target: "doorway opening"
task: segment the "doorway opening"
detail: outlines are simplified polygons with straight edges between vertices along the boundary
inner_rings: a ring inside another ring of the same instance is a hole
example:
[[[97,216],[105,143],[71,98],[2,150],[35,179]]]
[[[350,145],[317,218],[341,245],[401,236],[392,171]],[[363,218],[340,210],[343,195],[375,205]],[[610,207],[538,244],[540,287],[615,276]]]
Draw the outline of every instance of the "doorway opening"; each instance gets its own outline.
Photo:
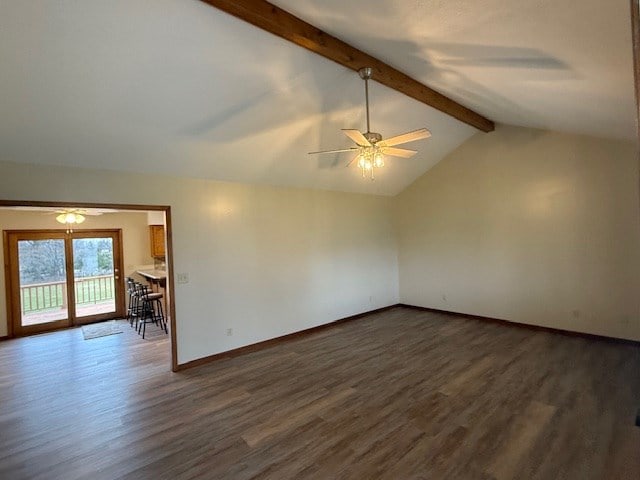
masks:
[[[0,200],[0,228],[3,232],[4,278],[6,297],[6,320],[0,326],[0,336],[17,337],[82,326],[82,333],[108,326],[106,320],[116,323],[131,341],[136,342],[135,328],[131,329],[131,337],[126,319],[128,303],[127,279],[132,277],[161,294],[164,317],[170,329],[168,339],[163,329],[162,335],[165,339],[158,345],[171,343],[171,370],[177,371],[176,330],[172,256],[171,214],[169,206],[16,201]],[[82,227],[72,229],[48,228],[56,226],[56,210],[69,209],[86,210],[88,216]],[[162,277],[151,282],[149,275]]]

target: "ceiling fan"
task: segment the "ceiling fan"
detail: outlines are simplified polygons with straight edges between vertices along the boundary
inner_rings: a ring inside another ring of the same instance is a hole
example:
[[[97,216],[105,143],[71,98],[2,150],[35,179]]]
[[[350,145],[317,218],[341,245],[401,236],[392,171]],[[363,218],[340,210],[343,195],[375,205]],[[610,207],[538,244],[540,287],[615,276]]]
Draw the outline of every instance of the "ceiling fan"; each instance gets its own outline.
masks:
[[[60,223],[67,226],[67,233],[72,233],[72,225],[78,225],[82,223],[86,220],[85,216],[97,216],[109,213],[117,213],[118,209],[100,208],[62,208],[50,207],[28,206],[17,206],[15,207],[10,207],[11,210],[21,211],[40,212],[45,215],[55,215],[55,220]]]
[[[406,158],[412,157],[418,151],[400,148],[394,146],[430,137],[431,133],[428,129],[423,128],[395,136],[384,140],[381,134],[370,131],[368,81],[372,76],[372,68],[366,67],[360,69],[358,73],[365,83],[366,117],[367,131],[363,133],[355,129],[342,129],[345,135],[349,137],[357,146],[343,149],[309,152],[309,154],[318,154],[348,152],[357,153],[345,167],[349,167],[357,158],[357,165],[361,170],[363,178],[369,174],[371,179],[374,180],[374,169],[384,167],[384,155]]]
[[[69,209],[55,210],[56,217],[56,221],[67,226],[67,233],[73,233],[72,225],[78,225],[84,222],[87,215],[103,215],[102,211],[95,209],[91,210],[73,208]]]
[[[71,209],[65,209],[55,210],[56,218],[57,221],[61,223],[82,223],[87,215],[102,215],[102,212],[98,211],[89,211],[85,209],[69,208]]]

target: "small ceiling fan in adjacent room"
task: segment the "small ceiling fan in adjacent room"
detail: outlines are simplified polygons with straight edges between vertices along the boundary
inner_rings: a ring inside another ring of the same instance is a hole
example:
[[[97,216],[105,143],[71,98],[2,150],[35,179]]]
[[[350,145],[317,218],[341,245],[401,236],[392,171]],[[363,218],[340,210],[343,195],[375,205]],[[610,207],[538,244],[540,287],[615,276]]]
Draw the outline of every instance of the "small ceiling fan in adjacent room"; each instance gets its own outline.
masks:
[[[98,216],[110,213],[117,213],[118,209],[102,208],[84,208],[66,207],[62,208],[41,206],[18,206],[9,208],[12,210],[30,212],[40,212],[44,215],[50,216],[55,215],[55,220],[59,223],[67,226],[67,233],[73,233],[72,229],[74,225],[78,225],[84,222],[87,216]]]
[[[321,154],[347,152],[352,152],[356,154],[345,167],[349,167],[354,161],[358,160],[357,165],[361,170],[363,178],[367,176],[374,180],[374,169],[384,167],[384,156],[389,156],[409,158],[415,155],[418,151],[395,147],[399,145],[430,137],[431,133],[428,129],[423,128],[395,136],[384,140],[381,134],[370,131],[368,81],[372,75],[372,68],[361,68],[358,73],[365,83],[366,117],[367,131],[363,133],[355,129],[345,129],[341,130],[357,145],[353,147],[323,151],[309,152],[309,154]]]
[[[82,209],[73,208],[69,209],[55,210],[56,217],[56,221],[67,226],[67,233],[73,233],[73,225],[78,225],[84,222],[87,215],[92,216],[103,215],[102,211],[94,209],[90,210]]]

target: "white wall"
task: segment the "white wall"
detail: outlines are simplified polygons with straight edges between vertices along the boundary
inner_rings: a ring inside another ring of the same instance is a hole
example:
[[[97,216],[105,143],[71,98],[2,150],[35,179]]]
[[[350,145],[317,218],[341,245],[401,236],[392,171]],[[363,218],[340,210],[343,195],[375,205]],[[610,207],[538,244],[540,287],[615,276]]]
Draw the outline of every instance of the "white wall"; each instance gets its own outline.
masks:
[[[201,180],[11,163],[0,163],[0,199],[170,205],[172,209],[174,273],[189,273],[189,284],[176,284],[175,301],[177,313],[178,359],[180,363],[322,324],[344,317],[398,302],[397,247],[391,219],[391,198],[353,194],[286,188],[264,187]],[[228,328],[233,328],[233,336],[225,336]]]
[[[111,213],[98,216],[87,216],[85,222],[76,231],[87,229],[118,228],[122,229],[123,246],[123,263],[126,275],[130,275],[142,265],[154,264],[150,252],[150,241],[146,213],[132,212],[125,213]],[[65,227],[55,221],[55,215],[46,214],[42,212],[22,211],[0,209],[0,230],[57,229]],[[0,273],[0,337],[7,335],[7,317],[4,269]],[[4,249],[0,249],[0,265],[4,265]]]
[[[640,221],[638,209],[638,174],[634,145],[582,136],[500,126],[495,133],[475,135],[396,198],[286,188],[264,187],[200,180],[9,163],[0,163],[0,199],[170,205],[172,209],[175,273],[189,273],[190,284],[176,284],[178,355],[180,363],[317,325],[401,301],[405,303],[558,328],[640,340]],[[234,336],[226,336],[226,329],[233,328]]]
[[[399,249],[400,298],[403,303],[588,333],[640,340],[640,229],[637,155],[634,144],[538,130],[501,126],[493,133],[476,135],[452,153],[395,199]]]

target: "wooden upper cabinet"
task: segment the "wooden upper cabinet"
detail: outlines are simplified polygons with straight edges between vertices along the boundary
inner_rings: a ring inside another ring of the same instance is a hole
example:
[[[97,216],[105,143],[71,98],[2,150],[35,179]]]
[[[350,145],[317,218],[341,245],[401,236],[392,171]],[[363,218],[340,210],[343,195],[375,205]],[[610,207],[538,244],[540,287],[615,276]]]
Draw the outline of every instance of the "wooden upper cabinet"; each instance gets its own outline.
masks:
[[[165,257],[165,234],[163,225],[149,225],[150,233],[151,256],[155,258],[158,257]]]

